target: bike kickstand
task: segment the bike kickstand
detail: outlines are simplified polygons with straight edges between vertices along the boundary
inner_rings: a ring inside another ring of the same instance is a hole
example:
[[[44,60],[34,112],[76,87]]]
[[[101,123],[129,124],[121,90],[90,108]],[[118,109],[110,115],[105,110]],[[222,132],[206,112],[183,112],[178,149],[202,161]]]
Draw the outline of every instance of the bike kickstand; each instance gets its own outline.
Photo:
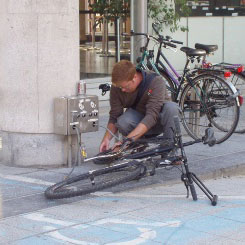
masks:
[[[186,175],[187,174],[182,174],[181,177],[182,182],[183,181],[187,191],[187,195],[186,198],[189,198],[189,190],[188,179]]]
[[[218,200],[218,196],[211,193],[211,192],[204,184],[194,173],[190,173],[191,175],[191,177],[193,181],[202,191],[210,200],[212,205],[215,206],[216,206]]]

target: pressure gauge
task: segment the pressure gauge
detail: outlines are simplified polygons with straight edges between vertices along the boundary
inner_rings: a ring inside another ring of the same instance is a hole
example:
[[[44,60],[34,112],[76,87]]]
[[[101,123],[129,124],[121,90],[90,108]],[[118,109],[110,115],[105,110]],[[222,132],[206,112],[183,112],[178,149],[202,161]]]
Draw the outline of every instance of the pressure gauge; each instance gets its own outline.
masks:
[[[92,101],[90,103],[91,108],[94,108],[92,109],[96,108],[96,103]]]
[[[83,110],[84,108],[84,100],[80,100],[78,105],[80,110]]]

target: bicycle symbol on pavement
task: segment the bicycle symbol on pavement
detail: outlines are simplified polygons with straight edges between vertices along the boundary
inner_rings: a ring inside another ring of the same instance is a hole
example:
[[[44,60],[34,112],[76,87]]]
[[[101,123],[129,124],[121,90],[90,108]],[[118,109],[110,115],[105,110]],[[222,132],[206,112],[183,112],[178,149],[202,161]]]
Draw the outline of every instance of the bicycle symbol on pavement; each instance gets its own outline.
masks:
[[[108,232],[108,236],[112,235],[113,231],[119,233],[120,230],[124,229],[124,234],[129,233],[131,238],[123,239],[117,238],[118,242],[109,242],[105,244],[110,245],[131,245],[135,245],[145,243],[149,240],[152,240],[157,237],[157,233],[156,229],[163,227],[169,227],[175,228],[180,226],[181,222],[177,220],[173,220],[165,222],[147,222],[136,220],[122,219],[111,217],[113,218],[106,218],[99,220],[91,222],[88,224],[78,224],[74,222],[62,220],[50,217],[46,214],[37,213],[28,214],[23,217],[33,222],[44,223],[42,227],[43,231],[48,231],[45,234],[46,237],[57,240],[61,242],[82,245],[98,245],[99,243],[89,241],[87,234],[89,228],[91,230],[93,237],[100,236],[101,234],[96,234],[95,226],[105,230],[103,234],[106,238],[106,231]],[[83,231],[85,231],[84,240],[82,237]],[[78,233],[80,237],[75,238]],[[101,229],[100,232],[96,232],[101,233]]]

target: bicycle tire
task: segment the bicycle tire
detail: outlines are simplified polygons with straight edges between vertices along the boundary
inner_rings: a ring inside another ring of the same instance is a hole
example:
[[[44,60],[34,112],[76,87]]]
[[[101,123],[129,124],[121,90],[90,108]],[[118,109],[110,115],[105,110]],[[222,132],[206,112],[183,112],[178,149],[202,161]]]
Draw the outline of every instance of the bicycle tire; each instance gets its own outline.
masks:
[[[143,165],[142,165],[136,161],[129,161],[131,162],[123,163],[101,169],[90,171],[86,173],[66,179],[47,188],[44,194],[47,199],[58,199],[67,198],[84,195],[98,191],[124,183],[128,182],[137,178],[142,174]]]
[[[131,143],[128,148],[124,150],[118,155],[115,154],[112,149],[99,153],[94,157],[96,157],[100,156],[102,158],[96,158],[92,160],[94,164],[101,165],[106,164],[110,164],[117,160],[127,158],[127,156],[132,156],[132,155],[141,151],[146,148],[148,147],[147,141],[143,141],[142,143],[134,142]],[[112,155],[114,154],[115,156]]]
[[[171,151],[175,149],[172,141],[166,140],[161,136],[154,136],[156,137],[143,138],[139,139],[136,141],[131,143],[131,146],[123,151],[122,151],[120,155],[119,155],[115,157],[106,156],[114,152],[111,150],[107,150],[109,151],[98,153],[95,157],[101,156],[103,158],[96,158],[92,160],[95,164],[110,164],[118,160],[127,159],[141,159],[155,154],[156,156],[159,155],[159,149],[154,153],[152,152],[152,148],[156,148],[157,146],[161,145],[161,150],[163,154],[167,154],[171,152]]]
[[[106,155],[109,155],[114,152],[110,149],[108,150],[104,152],[99,153],[96,155],[94,156],[96,157],[100,156],[103,158],[96,158],[92,160],[94,164],[99,165],[110,164],[114,162],[114,161],[119,159],[121,157],[119,156],[112,157],[114,156],[111,157]]]
[[[241,73],[238,73],[233,71],[232,76],[227,80],[229,81],[235,86],[238,91],[239,89],[240,94],[244,99],[245,97],[245,72]],[[245,132],[245,106],[243,105],[241,105],[240,108],[240,118],[237,126],[235,130],[235,133],[239,133],[244,134]]]
[[[234,93],[228,83],[218,76],[209,73],[207,74],[202,74],[195,77],[192,81],[192,85],[188,84],[184,87],[180,100],[179,105],[182,111],[182,117],[183,125],[188,134],[195,139],[201,139],[204,135],[206,127],[212,127],[215,133],[216,140],[216,144],[222,143],[230,137],[235,130],[236,127],[239,120],[239,107],[235,97],[233,98]]]
[[[177,99],[177,87],[176,85],[166,73],[166,72],[161,69],[158,69],[166,84],[168,95],[171,99],[172,101],[176,101]]]

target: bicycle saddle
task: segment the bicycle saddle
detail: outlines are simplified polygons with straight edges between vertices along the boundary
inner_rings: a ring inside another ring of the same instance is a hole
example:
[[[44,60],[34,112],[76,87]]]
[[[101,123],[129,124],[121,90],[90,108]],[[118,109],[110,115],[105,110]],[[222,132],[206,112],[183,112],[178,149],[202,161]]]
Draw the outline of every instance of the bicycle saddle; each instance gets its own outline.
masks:
[[[207,54],[208,54],[217,50],[218,50],[218,45],[208,45],[197,43],[195,45],[196,50],[197,49],[201,49],[205,50]]]
[[[187,47],[181,47],[180,50],[184,52],[184,54],[185,52],[187,56],[204,56],[206,55],[206,51],[202,49],[194,49]]]
[[[214,133],[213,129],[209,128],[208,127],[205,131],[205,135],[202,139],[202,140],[204,144],[209,144],[207,145],[211,146],[215,145],[216,141],[216,138],[214,137]]]

